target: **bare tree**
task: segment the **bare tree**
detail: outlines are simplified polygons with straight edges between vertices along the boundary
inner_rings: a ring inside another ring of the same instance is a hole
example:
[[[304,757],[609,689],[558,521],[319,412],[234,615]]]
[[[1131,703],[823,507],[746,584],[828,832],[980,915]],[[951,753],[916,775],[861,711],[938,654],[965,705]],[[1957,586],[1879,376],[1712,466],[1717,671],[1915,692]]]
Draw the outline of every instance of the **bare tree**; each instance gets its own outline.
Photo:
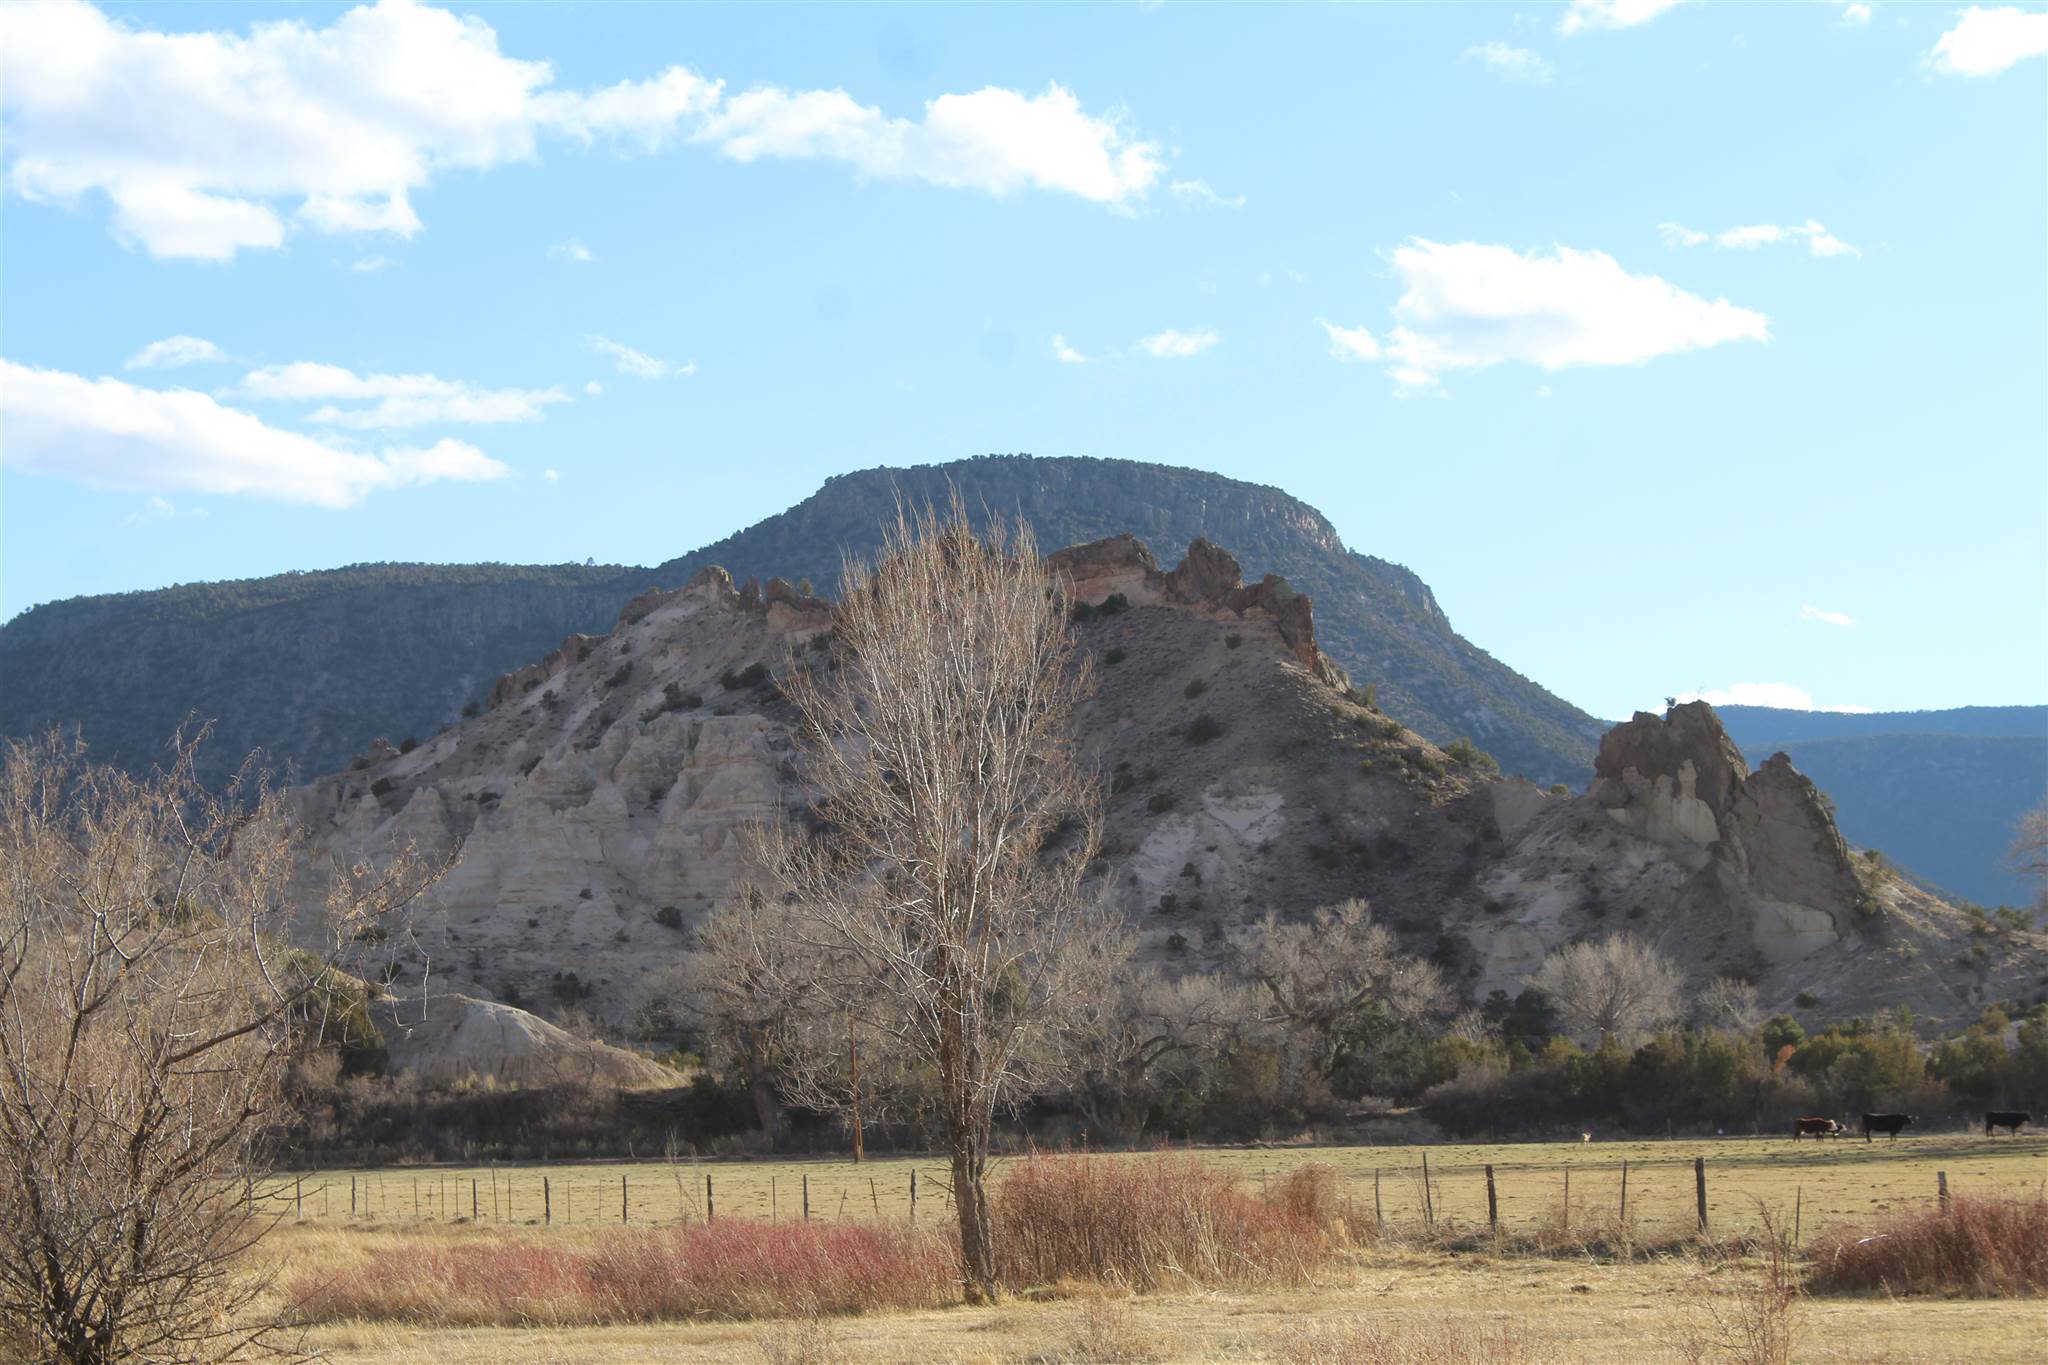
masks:
[[[1214,1082],[1219,1060],[1251,1046],[1271,1046],[1279,1032],[1259,996],[1242,982],[1196,972],[1170,978],[1149,966],[1122,975],[1111,992],[1091,1005],[1090,1050],[1078,1099],[1083,1113],[1099,1131],[1106,1125],[1128,1139],[1139,1137],[1163,1097],[1200,1098]]]
[[[1238,940],[1233,956],[1239,971],[1263,993],[1273,1017],[1310,1048],[1316,1068],[1326,1074],[1343,1065],[1361,1041],[1361,1032],[1381,1023],[1392,1025],[1418,1020],[1443,1006],[1447,993],[1437,969],[1426,961],[1401,953],[1390,930],[1373,920],[1368,902],[1356,898],[1316,910],[1306,921],[1284,922],[1270,912]]]
[[[2038,898],[2044,908],[2048,908],[2048,803],[2025,813],[2020,820],[2016,837],[2010,851],[2010,862],[2021,874],[2033,880],[2038,887]]]
[[[1731,977],[1717,977],[1702,993],[1698,1002],[1699,1016],[1709,1023],[1746,1037],[1755,1036],[1765,1017],[1760,1004],[1757,987],[1752,983]]]
[[[800,715],[798,741],[814,796],[814,826],[756,829],[754,860],[789,911],[792,937],[816,952],[805,984],[821,1018],[853,1020],[873,1050],[930,1073],[951,1162],[966,1294],[973,1301],[997,1296],[986,1175],[993,1116],[1070,1071],[1072,1034],[1128,949],[1119,927],[1083,887],[1100,831],[1100,788],[1075,755],[1071,712],[1089,677],[1070,640],[1064,588],[1040,558],[1027,529],[997,524],[977,538],[957,497],[946,512],[899,513],[874,566],[847,565],[832,660],[826,671],[792,670],[782,688]],[[810,1084],[838,1065],[797,1067],[798,1094],[839,1107],[845,1098],[838,1085]],[[756,955],[763,990],[786,997],[799,989],[768,954]]]
[[[1530,982],[1552,1003],[1564,1021],[1601,1042],[1622,1041],[1673,1020],[1681,1011],[1681,978],[1676,968],[1653,947],[1625,934],[1613,936],[1598,944],[1579,942],[1549,954]]]
[[[54,736],[31,745],[8,740],[0,754],[0,1166],[0,1345],[15,1344],[31,1359],[86,1365],[118,1361],[194,1362],[221,1359],[268,1339],[276,1322],[253,1310],[266,1281],[240,1258],[273,1221],[256,1207],[265,1133],[278,1113],[289,1060],[337,1007],[360,1009],[362,988],[332,968],[341,948],[423,887],[433,874],[407,858],[337,877],[319,952],[289,947],[294,839],[280,795],[248,776],[224,797],[206,793],[193,778],[193,745],[178,744],[169,768],[143,780],[87,764],[80,748]]]

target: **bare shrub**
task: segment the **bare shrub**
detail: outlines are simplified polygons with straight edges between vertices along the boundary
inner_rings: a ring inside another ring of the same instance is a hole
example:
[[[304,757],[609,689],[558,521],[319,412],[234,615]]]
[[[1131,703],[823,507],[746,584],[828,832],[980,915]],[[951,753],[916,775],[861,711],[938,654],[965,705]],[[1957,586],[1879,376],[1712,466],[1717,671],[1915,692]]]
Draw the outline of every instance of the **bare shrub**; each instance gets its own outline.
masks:
[[[1532,1365],[1569,1358],[1520,1319],[1474,1315],[1449,1315],[1418,1323],[1361,1318],[1311,1322],[1284,1336],[1275,1359],[1282,1365]]]
[[[772,1223],[749,1219],[722,1219],[715,1223],[641,1232],[616,1231],[595,1244],[578,1246],[525,1236],[389,1249],[359,1265],[327,1274],[302,1274],[285,1285],[289,1303],[307,1321],[370,1320],[445,1326],[595,1325],[699,1318],[772,1318],[800,1309],[806,1316],[934,1306],[953,1299],[957,1286],[950,1241],[872,1224]]]
[[[1135,1159],[1082,1156],[1033,1156],[1009,1171],[998,1188],[993,1209],[1003,1279],[1015,1288],[1080,1280],[1145,1292],[1173,1284],[1227,1285],[1304,1283],[1333,1258],[1345,1234],[1337,1215],[1336,1183],[1326,1168],[1302,1167],[1262,1195],[1249,1192],[1229,1177],[1193,1157],[1163,1156]]]
[[[755,1336],[755,1346],[765,1365],[852,1365],[856,1358],[833,1323],[813,1313],[807,1313],[768,1328]]]
[[[1814,1268],[1808,1283],[1816,1292],[1902,1294],[1928,1293],[1993,1297],[2017,1297],[2048,1293],[2048,1200],[1987,1198],[1958,1194],[1943,1208],[1935,1206],[1894,1213],[1871,1228],[1842,1224],[1824,1230],[1812,1243]]]
[[[1088,1365],[1123,1365],[1154,1360],[1162,1354],[1161,1344],[1145,1330],[1128,1303],[1096,1296],[1082,1302],[1076,1323],[1065,1349],[1054,1354],[1053,1359],[1084,1362]]]
[[[326,897],[294,925],[296,835],[283,796],[246,768],[222,794],[203,789],[193,773],[197,742],[173,745],[169,766],[141,779],[86,763],[81,746],[54,737],[0,747],[0,985],[0,1337],[28,1341],[27,1358],[76,1365],[135,1360],[186,1362],[222,1359],[262,1342],[277,1326],[259,1307],[265,1278],[239,1261],[272,1223],[253,1197],[273,1122],[283,1115],[290,1062],[338,1024],[365,1027],[362,986],[334,967],[350,945],[386,940],[381,918],[411,899],[437,875],[403,853],[381,868],[336,869]]]
[[[1755,1266],[1739,1266],[1733,1292],[1719,1296],[1706,1284],[1693,1299],[1693,1311],[1681,1320],[1677,1333],[1680,1356],[1690,1365],[1724,1361],[1728,1365],[1791,1365],[1802,1322],[1803,1299],[1797,1249],[1767,1207],[1759,1206],[1763,1234],[1746,1248],[1756,1256]]]

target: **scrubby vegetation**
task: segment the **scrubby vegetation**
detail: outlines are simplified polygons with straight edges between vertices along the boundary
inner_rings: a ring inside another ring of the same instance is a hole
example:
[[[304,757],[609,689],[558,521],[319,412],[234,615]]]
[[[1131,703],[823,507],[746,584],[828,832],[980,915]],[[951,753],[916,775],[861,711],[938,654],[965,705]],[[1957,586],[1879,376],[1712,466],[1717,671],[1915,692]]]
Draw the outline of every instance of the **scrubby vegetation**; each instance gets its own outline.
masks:
[[[1812,1287],[1825,1292],[1895,1295],[1921,1293],[1991,1297],[2048,1295],[2048,1199],[2001,1199],[1957,1194],[1944,1204],[1901,1211],[1886,1217],[1875,1229],[1850,1224],[1826,1230],[1813,1246]]]

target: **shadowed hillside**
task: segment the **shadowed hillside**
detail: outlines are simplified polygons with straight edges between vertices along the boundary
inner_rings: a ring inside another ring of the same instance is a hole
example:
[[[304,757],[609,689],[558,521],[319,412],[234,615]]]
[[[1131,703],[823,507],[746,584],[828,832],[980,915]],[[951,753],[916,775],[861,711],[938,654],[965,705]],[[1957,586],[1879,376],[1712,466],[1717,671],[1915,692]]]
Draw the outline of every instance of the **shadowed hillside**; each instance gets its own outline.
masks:
[[[1060,547],[1130,531],[1170,561],[1201,535],[1234,547],[1250,577],[1276,572],[1313,597],[1323,646],[1393,716],[1440,743],[1468,734],[1508,769],[1545,783],[1587,778],[1597,723],[1455,634],[1426,584],[1405,568],[1348,550],[1318,511],[1278,490],[1201,472],[1125,461],[997,456],[905,470],[876,469],[835,477],[798,505],[715,544],[652,568],[380,565],[68,601],[36,607],[0,629],[0,732],[25,735],[54,723],[80,723],[99,757],[131,766],[148,762],[174,728],[192,714],[221,719],[215,763],[259,746],[307,776],[340,768],[375,737],[427,739],[481,698],[496,676],[540,656],[570,633],[605,630],[625,601],[647,586],[678,587],[704,564],[721,563],[739,578],[778,573],[830,590],[844,554],[868,554],[897,499],[943,498],[950,480],[975,507],[998,508],[1030,519],[1043,545]]]

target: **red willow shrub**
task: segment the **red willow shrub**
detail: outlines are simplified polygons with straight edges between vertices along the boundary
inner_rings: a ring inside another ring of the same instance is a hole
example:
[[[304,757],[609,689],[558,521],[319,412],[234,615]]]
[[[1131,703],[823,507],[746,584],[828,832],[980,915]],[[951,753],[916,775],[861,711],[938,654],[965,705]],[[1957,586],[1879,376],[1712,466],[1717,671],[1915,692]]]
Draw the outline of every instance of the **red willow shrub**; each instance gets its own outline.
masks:
[[[1823,1232],[1812,1245],[1815,1267],[1808,1284],[1819,1292],[1931,1293],[1969,1296],[2012,1297],[2048,1294],[2048,1199],[1998,1199],[1957,1195],[1946,1204],[1895,1213],[1880,1221],[1875,1230],[1841,1225]]]
[[[371,1259],[346,1270],[296,1276],[287,1286],[287,1298],[301,1320],[381,1320],[440,1325],[590,1325],[704,1317],[755,1318],[799,1312],[829,1314],[935,1306],[958,1299],[955,1250],[944,1240],[871,1224],[783,1223],[733,1219],[658,1231],[618,1231],[594,1243],[550,1242],[532,1236],[380,1249]]]
[[[1000,1275],[1013,1288],[1069,1281],[1112,1283],[1143,1292],[1172,1284],[1230,1285],[1304,1282],[1331,1258],[1343,1240],[1335,1174],[1328,1166],[1304,1165],[1259,1194],[1193,1157],[1172,1156],[1132,1159],[1090,1156],[1033,1156],[1008,1170],[997,1188],[993,1212]]]

